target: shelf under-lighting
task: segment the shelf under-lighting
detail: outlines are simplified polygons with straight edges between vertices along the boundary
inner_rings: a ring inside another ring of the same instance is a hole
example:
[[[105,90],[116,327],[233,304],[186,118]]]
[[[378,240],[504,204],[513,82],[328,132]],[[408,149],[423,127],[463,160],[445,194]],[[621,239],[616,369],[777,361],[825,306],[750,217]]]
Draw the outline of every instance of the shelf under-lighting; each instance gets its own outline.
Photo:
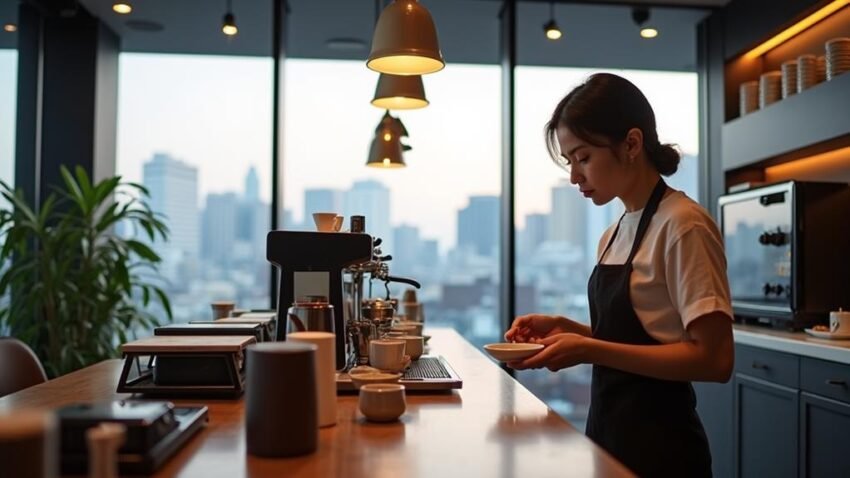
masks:
[[[759,57],[798,34],[809,28],[830,15],[850,4],[850,0],[834,0],[773,37],[746,53],[744,57],[750,59],[754,59]]]
[[[822,180],[826,177],[845,180],[841,177],[846,175],[850,165],[850,146],[848,146],[781,164],[765,168],[764,174],[766,182],[775,182],[789,179],[816,180]]]

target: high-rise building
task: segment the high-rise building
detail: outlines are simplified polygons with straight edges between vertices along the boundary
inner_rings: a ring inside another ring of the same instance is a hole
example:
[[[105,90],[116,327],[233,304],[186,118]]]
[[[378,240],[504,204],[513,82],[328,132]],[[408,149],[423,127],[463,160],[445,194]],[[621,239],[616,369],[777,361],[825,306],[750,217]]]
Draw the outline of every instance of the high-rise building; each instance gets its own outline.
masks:
[[[230,192],[221,194],[208,194],[206,202],[206,207],[204,211],[203,236],[202,242],[203,246],[204,258],[222,267],[227,267],[237,238],[238,218],[240,210],[237,194]]]
[[[257,203],[260,201],[259,192],[259,179],[255,168],[251,166],[245,178],[245,201],[249,203]]]
[[[528,254],[532,254],[540,244],[544,242],[548,238],[549,232],[549,214],[533,213],[525,215],[525,222],[524,241],[523,248]]]
[[[389,189],[379,182],[374,180],[363,180],[354,182],[351,188],[345,192],[343,209],[346,221],[345,229],[352,215],[363,215],[366,219],[366,232],[374,237],[379,237],[383,240],[381,247],[384,254],[395,254],[390,216],[391,206]]]
[[[150,161],[143,164],[143,183],[150,193],[149,203],[153,211],[164,216],[164,220],[169,229],[169,240],[161,249],[164,260],[163,271],[168,278],[175,278],[173,269],[184,261],[197,258],[199,246],[199,227],[200,217],[198,205],[198,172],[197,168],[176,159],[165,153],[155,153]]]
[[[420,251],[421,247],[421,241],[418,227],[403,224],[393,229],[393,240],[394,244],[393,259],[391,266],[392,272],[401,275],[412,275],[416,266],[421,263]]]
[[[458,235],[457,244],[459,249],[470,250],[481,256],[496,256],[499,242],[499,196],[470,196],[468,206],[458,211]]]
[[[551,189],[552,207],[549,228],[549,239],[560,242],[565,242],[575,247],[583,248],[586,242],[585,236],[587,216],[587,206],[588,200],[582,197],[575,187],[568,182],[564,179]]]

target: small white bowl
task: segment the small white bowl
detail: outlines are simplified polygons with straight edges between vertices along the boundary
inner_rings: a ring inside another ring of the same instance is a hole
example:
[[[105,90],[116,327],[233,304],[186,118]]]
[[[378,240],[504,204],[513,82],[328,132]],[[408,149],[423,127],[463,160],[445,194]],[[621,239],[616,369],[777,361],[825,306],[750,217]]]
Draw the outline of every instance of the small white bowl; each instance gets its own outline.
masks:
[[[496,343],[484,345],[484,348],[492,357],[501,362],[508,362],[525,359],[537,353],[545,347],[541,344],[521,343]]]

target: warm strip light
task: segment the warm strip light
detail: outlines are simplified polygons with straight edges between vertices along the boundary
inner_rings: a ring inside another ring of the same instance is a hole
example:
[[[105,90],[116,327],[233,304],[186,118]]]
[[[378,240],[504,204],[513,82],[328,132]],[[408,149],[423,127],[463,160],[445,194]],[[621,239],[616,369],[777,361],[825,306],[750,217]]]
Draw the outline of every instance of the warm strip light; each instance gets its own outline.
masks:
[[[765,168],[765,181],[772,182],[790,179],[815,179],[840,175],[850,169],[850,146],[785,163]]]
[[[791,38],[844,7],[850,4],[850,0],[835,0],[820,9],[766,41],[744,55],[747,59],[754,59],[762,55]]]

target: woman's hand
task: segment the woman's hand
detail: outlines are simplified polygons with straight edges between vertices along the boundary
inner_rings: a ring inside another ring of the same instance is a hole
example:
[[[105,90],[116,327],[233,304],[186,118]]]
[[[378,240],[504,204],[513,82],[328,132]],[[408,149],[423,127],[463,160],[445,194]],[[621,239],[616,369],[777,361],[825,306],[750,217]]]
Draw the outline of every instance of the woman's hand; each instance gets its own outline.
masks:
[[[565,318],[555,316],[536,314],[529,314],[516,317],[510,329],[505,333],[504,337],[507,342],[528,342],[535,343],[539,340],[555,334],[566,332],[564,325]]]
[[[552,371],[570,367],[586,362],[587,353],[589,342],[594,339],[575,333],[556,333],[535,341],[545,347],[537,354],[520,361],[510,362],[506,365],[517,370],[534,369],[545,367]]]

